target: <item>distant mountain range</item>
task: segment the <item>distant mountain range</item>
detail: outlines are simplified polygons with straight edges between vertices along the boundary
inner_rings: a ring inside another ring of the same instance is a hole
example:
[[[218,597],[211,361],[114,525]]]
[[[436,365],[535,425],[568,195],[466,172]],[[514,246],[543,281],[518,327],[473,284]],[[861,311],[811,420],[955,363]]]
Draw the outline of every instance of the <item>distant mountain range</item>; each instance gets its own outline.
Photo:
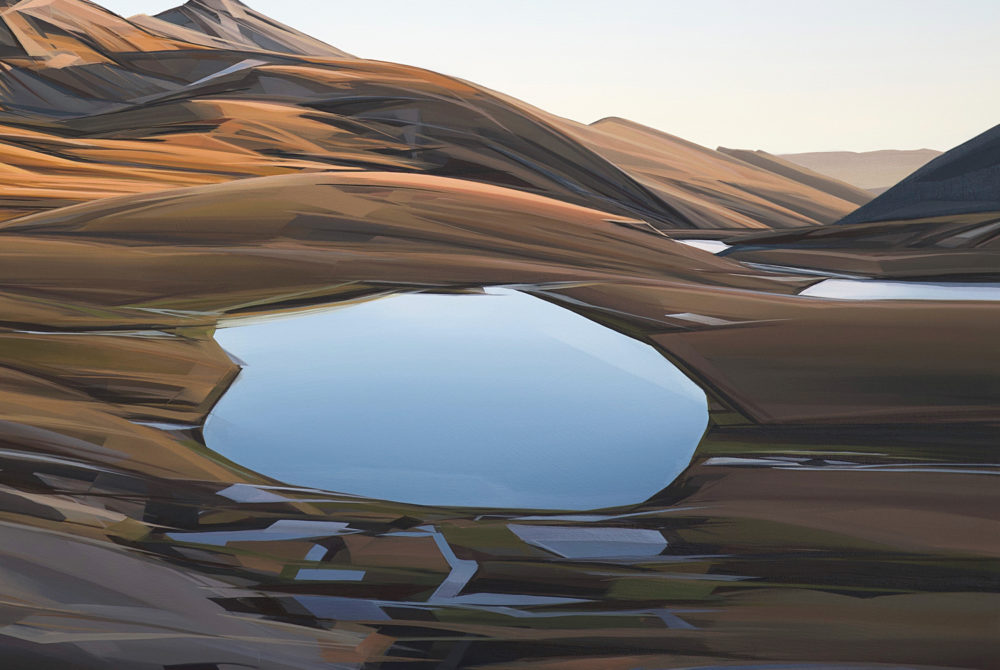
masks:
[[[930,149],[917,150],[887,150],[864,152],[854,152],[840,151],[781,154],[779,158],[868,191],[875,195],[880,194],[941,154],[942,152]]]
[[[870,192],[848,182],[834,178],[824,173],[805,167],[783,158],[760,150],[754,151],[718,147],[718,151],[732,157],[771,172],[799,182],[830,194],[838,198],[861,205],[871,200],[873,196]]]

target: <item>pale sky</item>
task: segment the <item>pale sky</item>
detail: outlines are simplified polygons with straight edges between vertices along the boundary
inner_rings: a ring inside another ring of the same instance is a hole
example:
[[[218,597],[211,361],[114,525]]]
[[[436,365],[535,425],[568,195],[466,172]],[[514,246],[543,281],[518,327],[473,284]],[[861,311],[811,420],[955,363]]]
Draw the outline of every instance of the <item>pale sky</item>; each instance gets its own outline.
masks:
[[[409,64],[474,81],[566,117],[588,123],[606,116],[622,116],[713,148],[720,145],[781,153],[802,151],[950,148],[1000,122],[1000,0],[988,0],[446,0],[246,0],[252,8],[358,56]],[[158,12],[181,3],[175,0],[97,0],[121,15]]]

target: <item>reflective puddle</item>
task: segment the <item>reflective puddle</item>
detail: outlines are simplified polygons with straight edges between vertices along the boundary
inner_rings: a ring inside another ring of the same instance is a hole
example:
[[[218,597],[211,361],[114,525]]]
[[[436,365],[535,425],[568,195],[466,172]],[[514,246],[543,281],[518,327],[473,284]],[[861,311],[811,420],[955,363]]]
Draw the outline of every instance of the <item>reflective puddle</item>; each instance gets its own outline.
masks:
[[[682,244],[696,248],[714,254],[718,254],[732,247],[720,240],[702,239],[677,239],[676,241]]]
[[[216,340],[246,364],[242,374],[212,412],[205,429],[207,446],[239,464],[286,483],[419,504],[517,508],[589,509],[640,502],[665,487],[686,467],[708,423],[707,403],[703,392],[654,349],[564,309],[519,292],[491,288],[487,295],[401,295],[343,308],[218,330]]]
[[[961,300],[994,301],[1000,300],[1000,284],[991,283],[957,282],[929,282],[873,280],[828,279],[807,288],[799,294],[804,296],[848,300]]]

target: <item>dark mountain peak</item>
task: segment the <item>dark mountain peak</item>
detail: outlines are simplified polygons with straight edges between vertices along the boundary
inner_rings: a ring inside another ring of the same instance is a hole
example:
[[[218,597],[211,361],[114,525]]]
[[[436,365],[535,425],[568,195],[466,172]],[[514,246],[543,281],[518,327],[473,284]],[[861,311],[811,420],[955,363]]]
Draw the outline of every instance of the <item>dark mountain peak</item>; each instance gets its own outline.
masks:
[[[190,0],[184,4],[157,14],[154,19],[197,33],[238,48],[321,57],[350,58],[349,54],[295,29],[280,23],[252,9],[238,0]]]
[[[869,203],[838,222],[844,224],[909,219],[1000,211],[1000,194],[996,186],[1000,179],[1000,124],[932,160]]]
[[[248,6],[238,0],[188,0],[184,6],[197,9],[208,10],[223,14],[227,14],[233,16],[243,16],[248,8]]]

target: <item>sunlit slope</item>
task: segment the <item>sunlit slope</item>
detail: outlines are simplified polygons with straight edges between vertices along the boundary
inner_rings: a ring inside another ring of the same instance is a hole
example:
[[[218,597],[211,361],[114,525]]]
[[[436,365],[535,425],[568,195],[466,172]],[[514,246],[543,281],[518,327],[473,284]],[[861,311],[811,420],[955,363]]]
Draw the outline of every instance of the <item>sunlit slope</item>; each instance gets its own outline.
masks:
[[[3,3],[0,31],[0,124],[6,191],[0,201],[0,216],[5,218],[111,196],[300,171],[335,170],[393,170],[443,176],[504,186],[644,221],[661,230],[771,228],[815,225],[842,217],[855,205],[823,191],[655,131],[612,120],[589,126],[561,119],[480,86],[413,67],[356,58],[258,14],[235,0],[196,0],[153,17],[124,19],[82,0],[23,0]]]

